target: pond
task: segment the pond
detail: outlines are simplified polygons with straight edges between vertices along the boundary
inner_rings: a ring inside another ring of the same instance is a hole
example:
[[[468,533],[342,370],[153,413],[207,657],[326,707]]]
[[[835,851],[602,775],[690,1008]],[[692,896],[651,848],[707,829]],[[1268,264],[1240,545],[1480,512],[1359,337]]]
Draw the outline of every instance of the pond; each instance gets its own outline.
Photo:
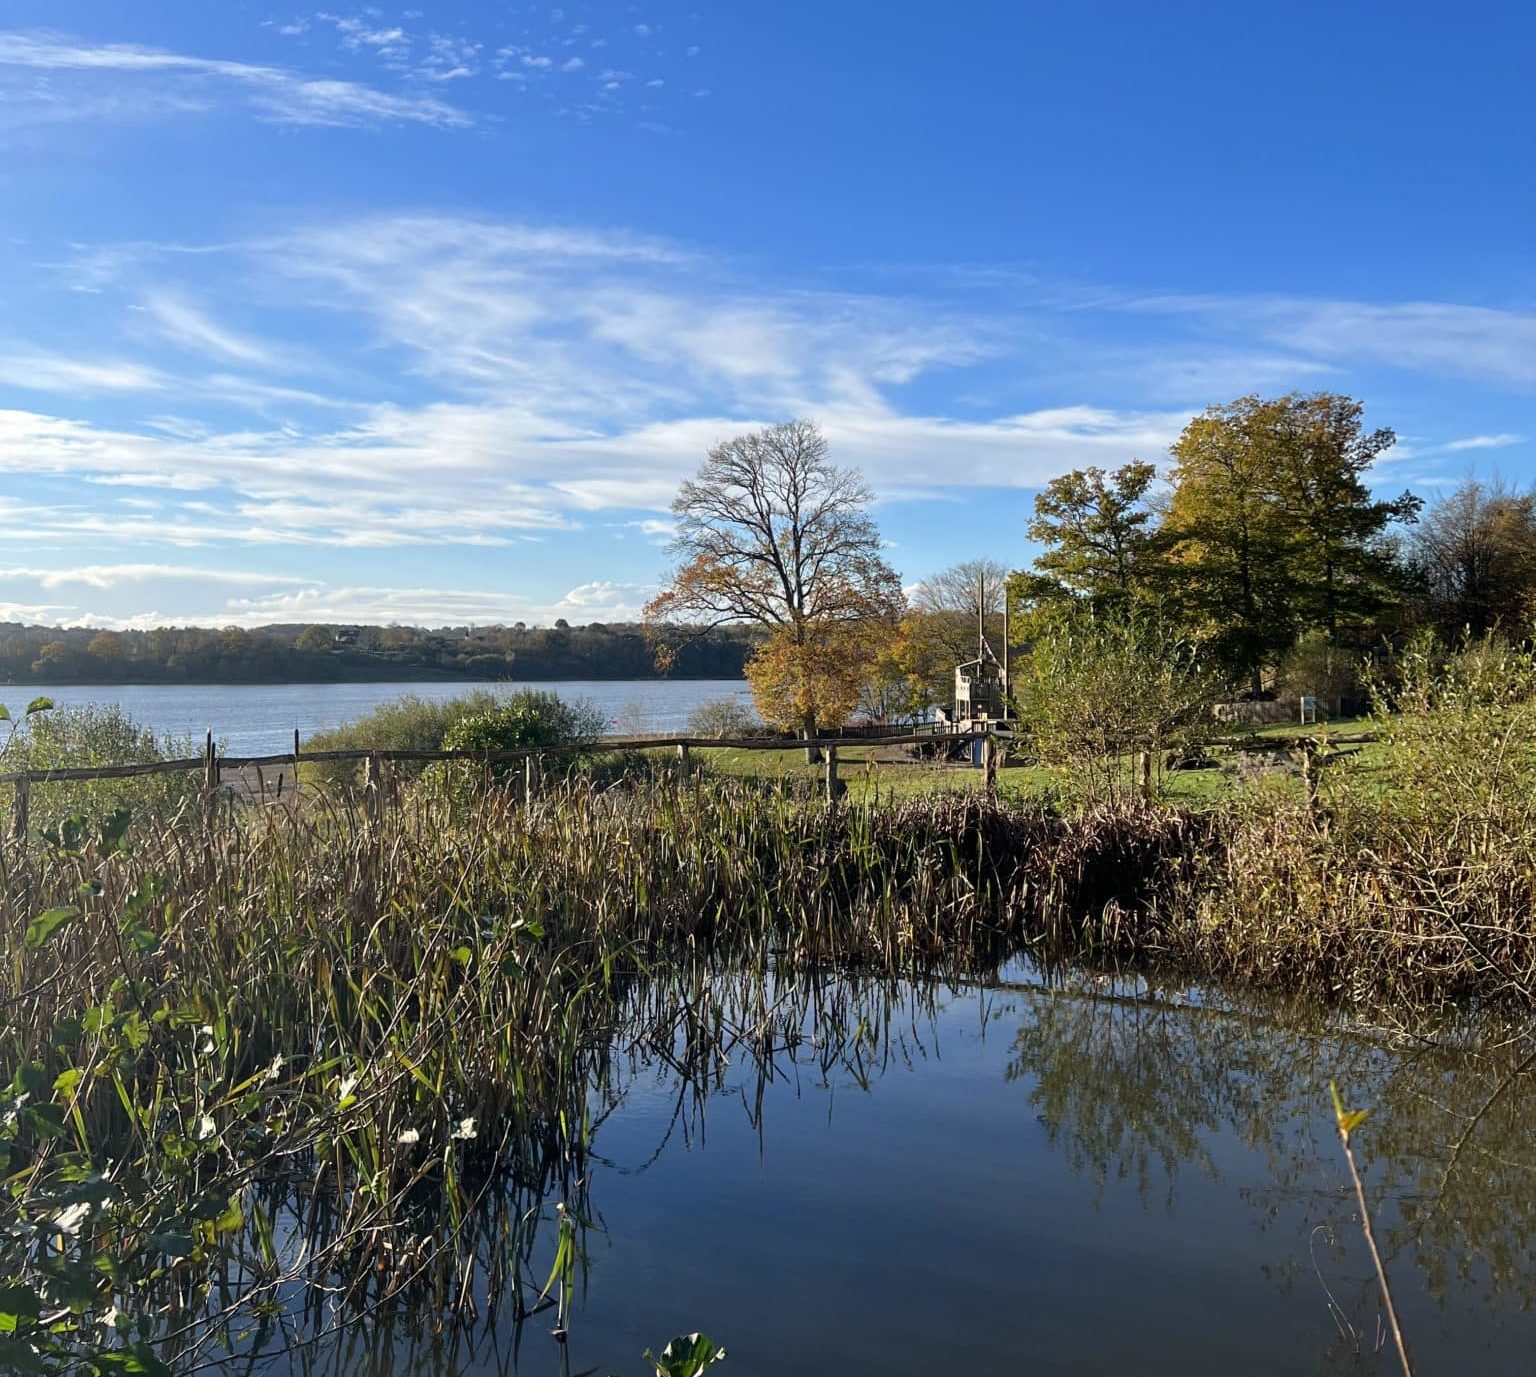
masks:
[[[562,1192],[585,1226],[564,1345],[552,1338],[553,1308],[513,1325],[505,1303],[437,1330],[429,1313],[407,1309],[348,1319],[318,1346],[277,1361],[296,1370],[409,1374],[648,1372],[641,1350],[698,1328],[729,1349],[725,1375],[982,1373],[1396,1372],[1330,1107],[1329,1078],[1371,1115],[1354,1139],[1398,1308],[1419,1373],[1528,1374],[1535,1340],[1536,1135],[1522,1043],[1464,1027],[1427,1040],[1353,1030],[1317,1012],[1083,975],[1049,981],[1017,963],[985,986],[876,985],[840,977],[787,976],[771,991],[728,977],[679,1008],[670,1039],[620,1040],[593,1088],[591,1147],[578,1179],[522,1198],[545,1222],[529,1268],[545,1280]],[[494,1285],[492,1249],[470,1281],[477,1294]]]

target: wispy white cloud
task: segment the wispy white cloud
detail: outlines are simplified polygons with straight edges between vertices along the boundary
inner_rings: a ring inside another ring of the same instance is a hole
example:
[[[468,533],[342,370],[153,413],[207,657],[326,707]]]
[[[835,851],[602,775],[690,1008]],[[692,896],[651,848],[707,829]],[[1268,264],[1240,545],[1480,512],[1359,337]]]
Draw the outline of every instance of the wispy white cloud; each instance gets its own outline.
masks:
[[[0,590],[17,595],[0,598],[0,620],[119,629],[191,624],[253,627],[275,623],[302,622],[379,624],[402,623],[431,626],[525,622],[547,625],[562,618],[578,623],[636,621],[653,585],[618,581],[594,581],[575,587],[555,599],[542,599],[491,588],[331,584],[319,579],[299,579],[254,570],[234,571],[183,565],[118,565],[55,571],[0,567]],[[48,599],[45,594],[75,587],[96,596],[120,592],[141,608],[144,599],[166,599],[172,610],[102,611],[102,605]],[[217,594],[217,588],[250,590]]]
[[[285,68],[227,60],[193,57],[161,49],[125,44],[92,45],[52,33],[0,32],[0,74],[5,70],[70,74],[80,81],[112,81],[138,83],[102,92],[87,86],[84,100],[45,88],[12,85],[4,90],[8,119],[78,119],[137,108],[150,114],[169,109],[194,110],[216,103],[220,94],[236,96],[261,119],[280,124],[339,127],[411,123],[450,128],[472,125],[473,116],[436,98],[415,93],[395,94],[363,83],[306,76]]]
[[[79,609],[69,604],[27,603],[0,600],[0,622],[11,622],[29,624],[65,624],[69,613],[78,613]]]
[[[658,545],[670,544],[677,532],[676,523],[670,520],[655,518],[645,518],[625,523],[628,527],[639,530],[646,539]]]
[[[1211,327],[1229,332],[1240,331],[1322,361],[1376,362],[1407,370],[1471,377],[1525,389],[1536,388],[1536,313],[1443,302],[1380,303],[1296,298],[1165,294],[1124,298],[1119,305],[1134,311],[1199,316]]]
[[[185,298],[173,293],[162,291],[147,296],[144,306],[161,334],[166,338],[189,349],[204,352],[210,351],[222,357],[246,364],[263,364],[272,362],[273,354],[270,349],[219,324]]]
[[[401,56],[409,50],[410,40],[404,28],[399,26],[381,27],[374,19],[375,11],[368,16],[344,16],[322,11],[313,16],[316,22],[330,24],[335,28],[344,46],[353,51],[372,51],[386,57]],[[303,34],[310,26],[306,19],[298,32]]]
[[[112,589],[127,583],[140,583],[159,580],[194,581],[199,584],[221,584],[241,586],[304,586],[316,583],[316,579],[257,572],[161,563],[101,564],[62,568],[0,567],[0,582],[29,581],[50,592],[71,586],[82,586],[100,590]]]
[[[413,70],[430,80],[444,82],[469,78],[477,74],[481,67],[481,44],[460,38],[434,33],[428,37],[426,54]]]
[[[1034,488],[1070,467],[1159,458],[1197,406],[1271,370],[1278,386],[1328,376],[1335,363],[1301,348],[1246,344],[1227,353],[1199,338],[1178,348],[1104,353],[1097,378],[1072,373],[1087,351],[1064,363],[1050,336],[996,313],[967,313],[912,296],[864,294],[743,279],[732,266],[684,245],[618,233],[443,216],[395,215],[331,223],[222,249],[220,298],[259,302],[234,331],[193,303],[204,295],[176,279],[209,276],[203,258],[151,253],[116,265],[110,288],[151,304],[150,320],[173,341],[241,367],[166,379],[142,421],[89,422],[68,409],[0,411],[0,474],[61,481],[25,507],[0,503],[0,542],[97,538],[146,552],[228,545],[366,550],[461,546],[500,550],[604,518],[660,540],[667,503],[710,445],[743,429],[800,414],[817,418],[841,461],[859,466],[884,496],[951,494],[971,487]],[[1000,384],[996,401],[937,401],[936,374],[981,366],[1012,374],[1030,349],[1052,369],[1050,387],[1066,397],[1102,395],[1105,376],[1128,377],[1155,354],[1173,371],[1138,394],[1175,398],[1164,404],[1024,406]],[[284,383],[285,357],[259,310],[324,312],[328,353],[346,377],[347,399]],[[1514,443],[1517,436],[1488,433],[1439,445],[1444,454]],[[91,500],[93,486],[166,503],[154,511]],[[210,400],[239,404],[263,419],[236,426]]]
[[[635,621],[653,588],[647,585],[598,581],[576,587],[552,602],[492,590],[361,585],[313,588],[231,599],[218,615],[235,624],[250,626],[274,622],[346,622],[384,624],[395,622],[431,626],[525,622],[547,625],[561,618],[581,623]]]
[[[1522,443],[1525,437],[1511,433],[1479,435],[1457,439],[1446,443],[1442,447],[1445,451],[1458,452],[1501,448]]]
[[[86,360],[40,353],[0,356],[0,383],[28,390],[71,393],[155,391],[166,387],[166,379],[157,370],[129,360]]]

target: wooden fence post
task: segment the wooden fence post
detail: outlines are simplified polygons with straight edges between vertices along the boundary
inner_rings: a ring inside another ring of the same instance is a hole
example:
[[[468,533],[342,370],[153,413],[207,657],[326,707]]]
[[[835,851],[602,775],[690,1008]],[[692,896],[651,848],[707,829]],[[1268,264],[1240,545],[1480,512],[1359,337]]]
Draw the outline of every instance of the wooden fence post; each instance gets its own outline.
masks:
[[[982,747],[985,790],[989,796],[995,794],[996,788],[997,760],[996,739],[989,733],[982,737]]]
[[[1302,748],[1301,761],[1301,772],[1309,810],[1315,819],[1318,813],[1319,772],[1321,764],[1319,747],[1308,741]]]
[[[1145,749],[1138,753],[1138,778],[1140,795],[1143,799],[1150,800],[1152,792],[1152,752]]]
[[[539,784],[540,771],[538,761],[534,755],[530,754],[525,758],[524,785],[524,800],[525,806],[531,805],[537,795]]]
[[[838,754],[836,745],[827,745],[823,749],[826,801],[830,804],[835,802],[840,795],[841,787],[838,775]]]
[[[25,855],[29,832],[30,778],[24,774],[14,784],[12,811],[10,822],[10,838],[17,844],[20,855]]]
[[[690,748],[685,742],[677,746],[677,754],[680,770],[685,775],[689,773],[691,768]]]

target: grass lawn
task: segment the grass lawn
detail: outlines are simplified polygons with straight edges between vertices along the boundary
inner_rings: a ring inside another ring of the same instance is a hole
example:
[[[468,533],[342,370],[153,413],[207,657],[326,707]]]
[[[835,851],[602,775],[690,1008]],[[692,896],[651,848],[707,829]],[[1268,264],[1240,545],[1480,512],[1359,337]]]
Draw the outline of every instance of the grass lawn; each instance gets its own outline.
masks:
[[[962,766],[914,761],[875,761],[876,746],[839,747],[838,758],[839,778],[845,781],[852,798],[903,797],[948,790],[979,790],[983,784],[983,771]],[[724,748],[694,750],[694,758],[712,773],[747,778],[800,778],[817,783],[823,778],[824,766],[806,764],[803,748],[763,751]],[[1009,768],[999,773],[1000,788],[1014,790],[1043,787],[1048,774],[1035,768]],[[1028,786],[1020,776],[1031,776]]]
[[[877,746],[840,747],[839,773],[854,800],[909,797],[937,792],[980,790],[984,784],[983,771],[958,765],[910,761],[875,760]],[[712,773],[743,778],[822,780],[823,766],[806,764],[803,747],[757,751],[732,748],[695,749],[694,760]],[[1232,795],[1241,783],[1236,764],[1239,754],[1228,745],[1217,744],[1212,751],[1221,768],[1164,772],[1157,784],[1160,798],[1193,807],[1210,806]],[[1023,798],[1070,787],[1070,779],[1061,772],[1016,758],[998,772],[998,792]],[[1371,729],[1366,719],[1348,718],[1302,728],[1297,723],[1233,729],[1222,737],[1222,742],[1321,735],[1327,738]],[[1331,767],[1330,782],[1346,773],[1366,783],[1374,772],[1379,748],[1369,742],[1359,752]],[[1279,770],[1267,773],[1268,787],[1301,791],[1299,776]]]

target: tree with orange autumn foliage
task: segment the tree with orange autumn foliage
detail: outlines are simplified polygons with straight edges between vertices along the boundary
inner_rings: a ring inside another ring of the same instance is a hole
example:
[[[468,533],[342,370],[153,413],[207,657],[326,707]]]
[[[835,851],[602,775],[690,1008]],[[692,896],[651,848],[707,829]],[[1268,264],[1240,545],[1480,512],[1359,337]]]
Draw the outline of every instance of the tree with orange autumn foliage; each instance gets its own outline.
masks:
[[[648,604],[645,615],[658,637],[658,660],[665,665],[680,635],[697,634],[724,623],[757,623],[770,633],[746,669],[764,720],[799,730],[812,742],[821,723],[844,721],[856,704],[875,627],[893,628],[904,606],[899,577],[883,558],[879,532],[866,512],[873,495],[856,472],[832,464],[825,439],[812,421],[794,420],[725,441],[712,448],[695,478],[684,483],[671,507],[678,526],[671,550],[680,560],[665,588]]]

